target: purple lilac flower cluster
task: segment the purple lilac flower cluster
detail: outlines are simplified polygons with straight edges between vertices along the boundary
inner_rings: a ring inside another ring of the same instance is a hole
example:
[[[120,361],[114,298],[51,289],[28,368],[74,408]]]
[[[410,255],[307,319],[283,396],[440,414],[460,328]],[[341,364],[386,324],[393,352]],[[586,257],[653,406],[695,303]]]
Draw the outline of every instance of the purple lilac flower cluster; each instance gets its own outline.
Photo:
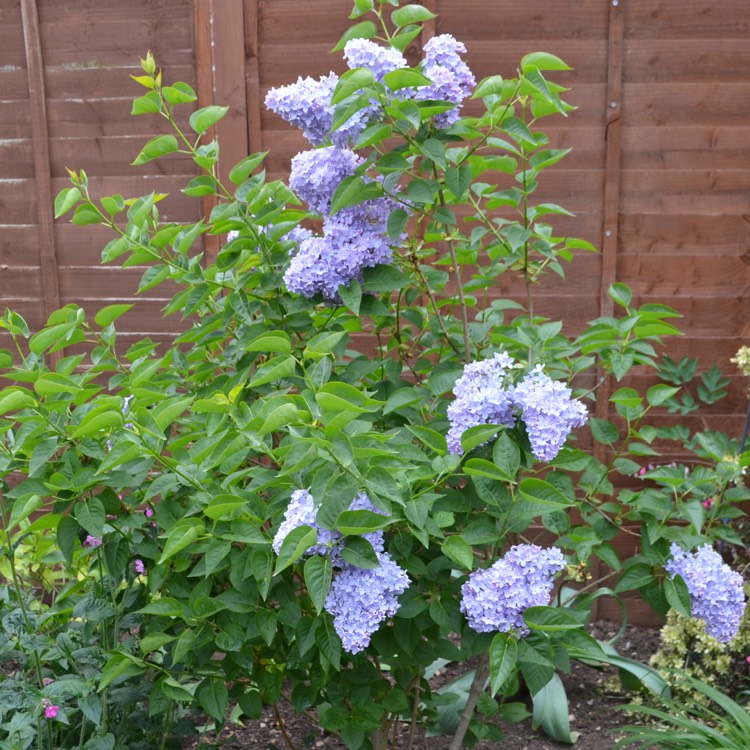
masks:
[[[492,359],[478,361],[466,365],[463,374],[454,385],[455,400],[449,405],[447,413],[451,426],[447,434],[448,450],[454,454],[462,454],[461,437],[463,432],[471,427],[483,424],[496,424],[512,427],[515,422],[514,407],[509,384],[509,372],[515,362],[506,352],[496,353]]]
[[[707,543],[692,553],[683,551],[677,544],[673,543],[670,549],[671,557],[664,566],[672,579],[679,574],[687,585],[690,596],[692,615],[697,619],[702,619],[705,624],[706,632],[721,642],[727,643],[732,640],[737,633],[745,608],[744,584],[742,576],[724,563],[720,555]]]
[[[416,98],[423,100],[438,100],[450,102],[458,106],[434,117],[435,123],[438,127],[449,127],[459,119],[462,103],[471,93],[476,85],[476,81],[471,71],[460,55],[467,52],[465,46],[451,35],[443,34],[434,37],[428,41],[424,48],[423,72],[434,84],[416,90]]]
[[[343,648],[350,653],[357,653],[369,645],[370,639],[383,620],[394,615],[398,608],[397,597],[409,587],[409,577],[390,557],[384,550],[384,536],[382,530],[362,535],[371,543],[380,564],[379,568],[363,569],[347,563],[341,556],[343,538],[339,531],[324,529],[316,521],[317,508],[309,490],[298,490],[293,493],[283,521],[276,533],[272,546],[277,555],[285,538],[295,528],[302,525],[312,526],[318,533],[317,543],[306,550],[305,554],[330,555],[333,566],[337,569],[325,606],[326,610],[334,617],[334,627],[342,641]],[[366,493],[361,493],[350,503],[350,510],[366,510],[383,514],[370,500]]]
[[[451,425],[447,435],[448,450],[455,455],[463,453],[461,438],[463,432],[471,427],[483,424],[495,424],[512,428],[518,412],[526,426],[533,454],[539,460],[551,461],[561,449],[571,429],[582,426],[588,417],[584,403],[572,398],[571,389],[559,381],[553,381],[538,365],[516,385],[511,385],[509,375],[515,361],[505,353],[498,353],[491,359],[470,363],[454,386],[455,399],[448,408],[447,415]]]
[[[365,68],[371,70],[377,82],[382,82],[385,74],[408,66],[406,59],[398,49],[391,47],[384,47],[369,40],[360,38],[348,41],[344,48],[344,57],[350,69]]]
[[[312,211],[322,216],[328,216],[332,198],[339,185],[345,178],[354,174],[356,169],[364,160],[354,152],[345,148],[328,147],[300,152],[292,159],[289,185],[301,199],[307,202]]]
[[[553,576],[566,567],[562,552],[556,548],[545,549],[534,544],[521,544],[513,547],[489,568],[474,571],[463,585],[460,609],[466,616],[470,627],[478,632],[503,632],[516,631],[521,637],[529,633],[522,616],[526,609],[532,606],[548,605],[553,585]]]
[[[329,137],[334,144],[343,146],[358,135],[363,126],[362,117],[356,115],[332,134],[332,128],[334,108],[331,104],[331,99],[339,78],[334,72],[319,79],[299,77],[296,83],[270,89],[265,98],[265,106],[287,122],[301,129],[308,141],[315,146],[322,145]]]
[[[334,617],[334,627],[342,641],[344,650],[353,654],[359,652],[368,646],[372,635],[378,628],[382,621],[396,614],[399,607],[397,597],[407,589],[410,583],[408,576],[390,557],[387,553],[383,552],[378,555],[380,567],[372,569],[362,569],[349,564],[343,563],[340,571],[333,580],[324,608]]]
[[[587,411],[584,403],[571,398],[571,389],[559,381],[554,381],[542,371],[541,366],[538,366],[514,387],[513,396],[515,404],[519,408],[528,433],[534,456],[539,460],[550,461],[558,454],[571,430],[584,425],[587,418]]]

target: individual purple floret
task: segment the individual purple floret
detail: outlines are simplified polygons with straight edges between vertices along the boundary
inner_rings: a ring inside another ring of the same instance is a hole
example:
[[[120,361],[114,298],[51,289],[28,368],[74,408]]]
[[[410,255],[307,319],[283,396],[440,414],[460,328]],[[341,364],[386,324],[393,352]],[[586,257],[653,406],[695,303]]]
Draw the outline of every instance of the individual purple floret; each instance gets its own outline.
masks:
[[[333,73],[318,79],[299,77],[296,83],[271,89],[267,93],[265,100],[266,107],[280,116],[287,122],[300,128],[307,139],[314,145],[323,145],[329,137],[337,145],[344,146],[359,133],[362,127],[362,117],[356,115],[335,132],[331,133],[334,109],[331,103],[332,94],[338,82],[338,76]]]
[[[520,410],[527,430],[534,456],[540,460],[551,461],[558,454],[571,430],[586,423],[587,411],[583,403],[571,397],[571,390],[562,382],[554,381],[542,371],[541,366],[537,366],[513,390],[513,401]]]
[[[334,628],[341,639],[344,650],[352,654],[356,654],[368,646],[372,635],[384,620],[395,615],[398,609],[397,597],[407,589],[410,582],[407,575],[390,557],[387,553],[380,553],[379,557],[380,567],[372,569],[365,569],[346,564],[334,578],[324,608],[334,617]]]
[[[300,526],[306,525],[316,529],[318,536],[317,543],[306,550],[305,555],[326,555],[330,550],[333,563],[337,564],[340,560],[340,548],[343,537],[338,531],[323,528],[316,521],[318,509],[312,496],[308,490],[298,490],[293,492],[282,523],[279,527],[272,543],[272,547],[278,555],[285,538],[292,530]],[[350,503],[349,510],[367,510],[384,515],[383,511],[376,507],[370,500],[366,493],[361,493]],[[371,543],[377,555],[384,550],[383,531],[376,531],[362,536]]]
[[[300,243],[299,248],[284,276],[284,280],[289,291],[308,297],[320,293],[328,301],[339,302],[338,289],[339,285],[349,286],[353,280],[361,278],[363,269],[391,262],[393,252],[387,232],[387,220],[397,203],[390,198],[377,198],[342,210],[324,221],[322,237],[313,237]]]
[[[301,199],[307,202],[312,211],[323,216],[328,215],[332,198],[340,183],[347,177],[353,175],[357,167],[362,163],[363,159],[348,149],[332,147],[310,150],[299,153],[292,159],[289,185]]]
[[[363,67],[372,71],[377,81],[382,82],[385,74],[401,68],[407,67],[408,63],[400,51],[392,47],[384,47],[366,39],[359,38],[350,40],[344,47],[344,57],[350,69]]]
[[[533,606],[543,606],[549,604],[554,575],[565,568],[565,561],[562,552],[556,548],[545,549],[533,544],[522,544],[513,547],[489,568],[474,571],[463,585],[460,609],[464,613],[471,628],[478,632],[504,632],[515,631],[521,638],[529,633],[522,616],[526,609]]]
[[[463,102],[471,93],[476,85],[476,81],[471,71],[460,55],[467,52],[465,46],[448,33],[432,37],[424,47],[423,73],[433,82],[432,86],[422,87],[416,90],[416,98],[420,100],[439,100],[451,102],[458,106],[434,117],[435,123],[438,127],[448,127],[456,122],[460,115],[459,111]]]
[[[449,453],[462,455],[461,437],[464,431],[472,427],[484,424],[495,424],[512,427],[515,422],[512,395],[508,382],[509,372],[515,362],[506,352],[496,353],[492,359],[483,360],[471,363],[465,366],[463,375],[456,381],[453,391],[456,399],[448,406],[447,415],[451,425],[447,435]]]
[[[732,640],[738,631],[745,608],[744,584],[742,576],[724,563],[722,557],[707,543],[692,553],[684,551],[674,542],[670,548],[671,557],[664,566],[672,579],[678,574],[685,580],[690,596],[692,617],[704,620],[706,632],[721,642],[726,643]]]

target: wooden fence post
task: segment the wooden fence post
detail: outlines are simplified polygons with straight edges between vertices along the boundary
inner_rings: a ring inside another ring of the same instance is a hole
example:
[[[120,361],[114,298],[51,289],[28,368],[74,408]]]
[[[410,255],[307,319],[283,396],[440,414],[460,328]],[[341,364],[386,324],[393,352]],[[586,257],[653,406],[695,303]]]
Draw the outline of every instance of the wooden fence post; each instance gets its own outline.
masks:
[[[21,7],[31,115],[31,128],[39,235],[39,259],[41,272],[45,312],[47,317],[61,305],[54,231],[54,199],[52,186],[43,56],[40,36],[38,10],[36,0],[21,0]],[[51,356],[53,362],[60,360],[61,352],[55,352]]]

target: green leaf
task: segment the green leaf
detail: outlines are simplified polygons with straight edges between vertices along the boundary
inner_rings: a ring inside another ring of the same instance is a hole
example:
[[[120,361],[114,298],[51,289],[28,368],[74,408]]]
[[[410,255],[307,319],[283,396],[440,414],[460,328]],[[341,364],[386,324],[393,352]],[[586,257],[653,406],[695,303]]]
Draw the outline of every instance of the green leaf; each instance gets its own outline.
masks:
[[[266,332],[250,341],[245,346],[245,351],[282,354],[290,354],[292,350],[291,344],[288,333],[279,329]]]
[[[516,639],[506,633],[496,633],[490,645],[489,652],[490,674],[490,693],[493,697],[508,679],[515,668],[518,651],[518,647]]]
[[[664,579],[664,589],[667,600],[671,607],[678,612],[688,618],[692,617],[691,608],[691,602],[689,590],[684,580],[679,574],[672,578],[668,577]]]
[[[98,692],[101,692],[116,680],[122,678],[130,677],[142,674],[146,671],[147,665],[144,661],[131,655],[118,652],[112,655],[104,666],[98,688]]]
[[[374,532],[385,528],[391,524],[393,520],[389,517],[369,510],[362,509],[360,510],[348,510],[341,513],[336,523],[336,528],[344,535],[359,535]]]
[[[520,448],[508,432],[503,432],[497,439],[493,448],[493,461],[498,470],[505,475],[504,481],[515,481],[517,475],[520,468],[521,460]]]
[[[338,291],[344,305],[356,315],[359,315],[362,298],[362,287],[356,279],[351,281],[348,287],[342,284],[339,285]]]
[[[340,102],[359,90],[373,85],[376,79],[372,70],[362,67],[352,69],[341,75],[332,95],[331,104],[334,105]],[[336,213],[332,209],[331,214]]]
[[[212,126],[224,117],[227,113],[229,108],[225,106],[211,105],[197,110],[190,115],[189,122],[191,128],[198,134],[203,134]]]
[[[28,389],[21,387],[11,387],[0,392],[0,415],[38,405],[37,400]]]
[[[680,387],[674,387],[662,384],[658,384],[648,388],[646,396],[648,403],[652,406],[659,406],[673,397],[680,391]]]
[[[115,320],[130,310],[135,305],[131,304],[114,304],[103,308],[98,311],[95,317],[95,321],[99,326],[103,328],[109,325]]]
[[[358,38],[362,38],[369,39],[377,35],[377,28],[373,22],[368,20],[354,25],[348,29],[341,37],[332,51],[336,52],[343,49],[348,41]]]
[[[258,369],[248,384],[249,387],[256,387],[287,378],[292,377],[296,372],[296,360],[290,356],[280,356],[272,359]]]
[[[418,70],[411,68],[402,68],[386,73],[383,78],[383,82],[391,91],[395,91],[406,88],[414,87],[427,86],[432,84],[431,80]]]
[[[215,677],[206,677],[199,685],[195,693],[195,697],[203,710],[210,716],[221,723],[224,719],[229,699],[228,690],[223,680]]]
[[[131,165],[140,165],[151,161],[167,154],[177,152],[179,148],[175,136],[169,135],[160,135],[148,141],[134,161]]]
[[[636,563],[626,569],[613,590],[618,593],[634,589],[640,589],[651,584],[655,579],[651,568],[647,565],[643,563]]]
[[[248,501],[238,496],[229,494],[221,494],[214,497],[203,510],[204,515],[215,521],[227,519],[233,516],[237,510],[246,506]]]
[[[331,353],[343,338],[348,336],[347,331],[324,331],[312,337],[308,343],[302,355],[306,358],[318,359]]]
[[[563,610],[547,606],[534,606],[526,609],[523,615],[524,620],[530,629],[545,632],[553,632],[579,629],[583,627],[583,623]]]
[[[535,477],[531,477],[523,480],[519,486],[519,491],[524,500],[540,507],[538,512],[542,513],[564,509],[575,505],[574,499],[566,497],[563,493],[550,483]]]
[[[539,70],[572,70],[572,68],[559,58],[549,53],[543,52],[534,52],[524,56],[521,61],[521,67],[524,72],[528,69],[535,68]]]
[[[502,427],[499,425],[477,425],[470,428],[462,433],[461,442],[464,452],[468,453],[475,448],[487,442],[493,438]]]
[[[459,165],[455,166],[451,166],[446,169],[445,176],[446,185],[456,198],[460,199],[464,194],[470,185],[472,177],[471,172],[471,168],[468,162],[463,162]]]
[[[57,196],[54,203],[54,217],[59,218],[66,213],[81,200],[82,196],[80,189],[76,187],[62,189]]]
[[[42,498],[36,494],[24,495],[14,501],[10,518],[4,530],[9,531],[26,519],[39,508],[42,506]]]
[[[475,89],[471,97],[473,99],[483,98],[484,97],[494,95],[503,95],[505,88],[505,83],[500,75],[493,75],[482,80]]]
[[[294,403],[285,402],[273,407],[266,417],[261,427],[257,430],[257,434],[262,436],[277,430],[282,427],[298,421],[299,415],[299,411]]]
[[[617,282],[609,286],[608,292],[609,296],[618,304],[624,308],[628,309],[632,300],[632,295],[631,291],[627,285],[621,282]]]
[[[400,271],[392,265],[378,265],[374,267],[365,269],[363,274],[364,280],[362,284],[363,291],[368,292],[388,292],[402,289],[410,282],[410,277]]]
[[[458,564],[463,570],[471,570],[474,566],[474,555],[471,546],[459,535],[451,535],[443,542],[442,549],[443,553],[449,558]]]
[[[282,543],[274,571],[274,575],[279,573],[302,557],[307,549],[317,543],[317,534],[316,530],[307,525],[302,525],[295,528],[287,534]]]
[[[436,14],[423,6],[416,4],[410,4],[393,11],[391,15],[391,22],[398,28],[436,18]]]
[[[372,544],[367,539],[361,536],[350,536],[345,538],[345,544],[341,551],[341,557],[349,563],[357,567],[367,569],[375,569],[381,566]]]
[[[106,511],[102,502],[96,496],[75,504],[73,511],[74,516],[82,528],[94,537],[101,537],[106,517]]]
[[[332,577],[332,564],[329,556],[312,555],[305,563],[304,568],[304,578],[306,587],[317,613],[320,614],[324,606],[330,588]]]
[[[166,540],[163,551],[158,563],[161,564],[175,555],[184,549],[195,543],[199,537],[205,533],[205,526],[201,520],[194,518],[184,518],[176,522],[163,537],[166,536]]]
[[[183,613],[183,606],[175,597],[162,597],[146,605],[138,611],[141,614],[147,614],[168,617],[180,617]]]
[[[361,413],[377,411],[384,403],[371,398],[355,387],[347,383],[339,382],[328,382],[322,386],[315,396],[316,401],[324,412],[350,412]]]
[[[381,198],[384,194],[382,186],[379,182],[371,181],[367,183],[361,175],[351,175],[343,180],[336,189],[331,202],[330,215],[332,216],[342,209],[359,204],[365,201],[375,199]]]
[[[176,82],[170,86],[166,86],[162,88],[162,94],[169,104],[174,105],[193,102],[197,100],[197,95],[190,85],[184,82]]]
[[[597,442],[607,445],[613,445],[620,437],[618,428],[611,422],[605,420],[591,417],[588,422],[593,436]]]
[[[548,737],[556,741],[571,744],[575,743],[580,733],[570,731],[569,707],[567,696],[562,681],[558,675],[554,674],[551,680],[533,695],[533,728],[541,727]]]
[[[261,164],[268,153],[268,151],[253,154],[247,157],[233,167],[229,174],[229,178],[232,183],[238,186],[245,182],[253,171]]]
[[[502,482],[509,481],[509,477],[492,463],[484,459],[473,458],[466,461],[463,468],[466,475],[473,476],[480,476]]]
[[[154,91],[150,91],[143,96],[134,99],[132,108],[131,115],[135,115],[159,113],[161,110],[161,102],[158,94]]]
[[[72,563],[74,546],[77,539],[80,527],[76,520],[70,516],[64,516],[58,521],[56,533],[57,544],[65,559],[70,564]]]

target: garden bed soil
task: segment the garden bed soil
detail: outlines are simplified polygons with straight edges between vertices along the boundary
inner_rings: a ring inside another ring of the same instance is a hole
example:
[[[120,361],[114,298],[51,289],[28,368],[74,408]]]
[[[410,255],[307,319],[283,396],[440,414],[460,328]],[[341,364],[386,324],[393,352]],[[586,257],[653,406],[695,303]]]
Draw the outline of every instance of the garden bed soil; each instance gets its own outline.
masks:
[[[561,674],[568,696],[572,730],[580,733],[573,750],[611,750],[618,739],[625,735],[616,731],[619,726],[634,723],[634,718],[616,708],[629,701],[629,696],[621,691],[614,667],[598,670],[574,661],[570,674]],[[248,722],[241,726],[232,725],[225,728],[217,742],[209,733],[200,742],[194,738],[185,746],[185,750],[194,750],[219,747],[225,750],[346,750],[338,737],[325,734],[305,715],[296,714],[285,704],[279,710],[289,742],[285,738],[272,708],[266,709],[260,720]],[[475,745],[475,750],[559,750],[572,747],[553,741],[532,728],[530,719],[518,724],[502,724],[505,737],[502,741],[482,742]],[[655,629],[629,626],[615,645],[621,655],[646,662],[659,646],[659,631]],[[451,739],[447,737],[425,737],[421,733],[414,743],[415,750],[447,750]],[[614,637],[620,628],[615,623],[601,622],[592,626],[591,634],[604,641]],[[464,665],[456,668],[453,675],[448,668],[439,677],[448,682],[466,669]],[[407,743],[405,730],[400,741],[390,750],[405,750]]]

